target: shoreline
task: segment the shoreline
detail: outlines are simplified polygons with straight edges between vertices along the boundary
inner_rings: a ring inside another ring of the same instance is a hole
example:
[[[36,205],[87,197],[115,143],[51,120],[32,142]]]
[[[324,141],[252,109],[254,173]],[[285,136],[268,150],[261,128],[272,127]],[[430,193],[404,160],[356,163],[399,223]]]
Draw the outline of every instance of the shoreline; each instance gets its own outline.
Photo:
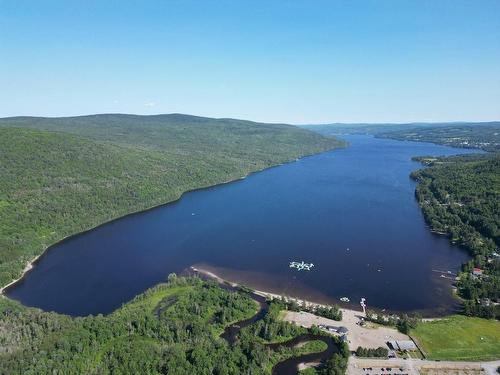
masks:
[[[369,348],[385,347],[386,341],[397,340],[409,340],[415,343],[418,351],[423,354],[421,344],[410,334],[401,333],[394,327],[379,325],[363,327],[357,324],[364,317],[361,311],[344,308],[340,308],[343,314],[342,321],[336,321],[318,316],[312,313],[301,311],[297,312],[287,311],[283,320],[306,327],[321,324],[326,325],[330,324],[336,326],[340,325],[348,328],[347,338],[348,349],[354,352],[359,346]],[[456,366],[479,366],[485,369],[487,374],[496,374],[495,370],[500,364],[500,359],[486,360],[468,360],[462,359],[456,360],[422,359],[413,357],[408,359],[400,357],[396,358],[369,358],[350,356],[349,363],[350,370],[347,374],[357,374],[362,375],[360,371],[350,372],[354,369],[365,367],[392,367],[409,365],[409,368],[431,366],[444,367],[449,365]],[[191,266],[190,270],[196,273],[213,279],[221,283],[228,283],[233,287],[242,285],[224,279],[213,272],[199,268]],[[252,291],[259,296],[281,298],[276,294],[259,290]],[[289,297],[284,297],[290,300],[305,301],[310,306],[329,306],[322,304]],[[423,322],[435,321],[442,318],[426,318]],[[409,375],[417,375],[418,372],[409,371]]]
[[[16,279],[13,280],[7,284],[1,287],[0,288],[0,295],[7,297],[4,293],[7,289],[19,282],[24,276],[26,274],[32,269],[33,269],[37,260],[42,257],[43,253],[44,255],[45,253],[48,248],[48,246],[42,253],[31,260],[27,262],[27,263],[24,268],[20,277]]]
[[[358,310],[341,307],[338,308],[342,313],[342,319],[338,321],[318,315],[311,311],[304,311],[300,309],[297,311],[286,310],[282,320],[307,328],[320,325],[338,327],[340,326],[347,330],[345,334],[337,333],[333,335],[343,336],[350,350],[355,351],[359,346],[375,349],[379,347],[385,347],[386,342],[392,340],[413,340],[409,335],[399,332],[395,327],[389,326],[374,325],[370,323],[363,325],[359,323],[366,320],[366,314]],[[245,286],[224,279],[213,272],[204,269],[191,266],[189,270],[204,277],[216,280],[219,284],[229,283],[232,287]],[[330,307],[333,306],[324,304],[292,297],[284,297],[288,301],[293,300],[306,307]],[[254,295],[272,299],[276,298],[281,299],[277,294],[260,290],[253,290]]]
[[[16,278],[4,285],[0,286],[0,296],[10,298],[4,293],[10,288],[19,282],[35,267],[37,262],[50,251],[50,249],[59,244],[74,237],[80,236],[97,228],[134,215],[138,215],[164,206],[178,202],[185,194],[202,190],[214,188],[231,183],[242,181],[254,174],[260,173],[269,169],[297,162],[305,158],[344,148],[347,146],[345,145],[337,145],[319,152],[305,154],[283,162],[265,167],[257,170],[251,171],[239,177],[237,177],[210,185],[202,186],[184,191],[177,197],[172,200],[134,211],[125,214],[105,221],[101,223],[73,234],[68,235],[45,247],[40,254],[36,256],[27,262],[20,275]]]
[[[327,307],[336,306],[342,311],[352,313],[362,314],[362,311],[358,304],[351,301],[347,303],[338,300],[330,296],[325,296],[326,299],[320,295],[304,297],[302,292],[299,296],[290,296],[267,290],[265,285],[256,286],[255,288],[251,286],[251,280],[247,284],[245,280],[233,281],[239,279],[233,275],[218,274],[219,270],[204,263],[196,263],[185,269],[210,277],[220,283],[225,283],[233,287],[238,286],[244,286],[253,290],[256,294],[260,296],[280,299],[283,297],[290,301],[292,300],[305,306],[310,306]],[[378,315],[391,316],[401,316],[405,314],[420,316],[424,320],[429,321],[440,320],[458,313],[454,310],[449,310],[443,311],[431,308],[426,309],[400,310],[396,310],[389,307],[384,307],[370,306],[367,310]],[[461,298],[454,293],[452,296],[458,302],[462,302]],[[309,294],[322,291],[316,289],[310,289]]]
[[[323,303],[297,297],[285,296],[283,297],[290,302],[292,300],[302,305],[310,307],[328,307],[337,306],[343,314],[356,314],[360,316],[366,317],[366,314],[363,314],[361,310],[343,306],[337,303]],[[223,278],[215,273],[199,266],[191,266],[187,268],[193,272],[210,278],[222,284],[227,284],[233,287],[242,286],[246,287],[246,285],[237,283]],[[263,290],[255,289],[248,287],[257,295],[268,298],[275,299],[281,299],[282,295]],[[389,316],[394,315],[400,315],[400,313],[391,310],[375,308],[370,308],[370,311]],[[440,316],[439,315],[423,317],[421,321],[434,321],[441,320],[453,314],[448,314]]]
[[[189,270],[213,279],[222,284],[226,283],[233,287],[244,286],[244,285],[233,282],[229,280],[224,279],[216,274],[203,268],[191,266]],[[292,300],[296,302],[305,306],[324,307],[330,307],[336,304],[326,304],[302,299],[295,297],[285,296],[285,300]],[[266,298],[277,299],[281,299],[282,296],[275,293],[250,288],[255,294]],[[343,307],[336,305],[343,313],[348,312],[352,314],[358,314],[363,316],[362,311]]]

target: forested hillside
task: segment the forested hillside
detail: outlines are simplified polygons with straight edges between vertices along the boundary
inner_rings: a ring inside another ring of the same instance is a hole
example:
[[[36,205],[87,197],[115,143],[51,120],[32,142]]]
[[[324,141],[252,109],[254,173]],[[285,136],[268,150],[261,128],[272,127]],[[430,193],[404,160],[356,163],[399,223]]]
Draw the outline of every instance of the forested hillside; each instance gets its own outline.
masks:
[[[415,158],[430,166],[430,167],[412,173],[412,177],[419,182],[416,190],[416,194],[427,221],[434,231],[449,235],[452,241],[456,242],[468,249],[474,258],[464,266],[458,284],[459,294],[466,299],[465,314],[500,318],[500,258],[499,254],[500,236],[500,154],[490,155],[480,155],[458,156],[443,158],[423,157]]]
[[[178,114],[154,115],[148,116],[117,114],[103,114],[86,116],[55,118],[31,117],[16,117],[0,119],[0,127],[18,127],[63,132],[137,148],[152,149],[175,154],[203,157],[212,162],[220,162],[222,158],[229,158],[250,164],[262,162],[274,163],[289,159],[293,154],[300,155],[313,153],[333,145],[335,141],[319,136],[315,133],[290,125],[257,123],[249,121],[232,119],[217,119]]]
[[[466,123],[399,123],[385,124],[381,123],[377,124],[333,124],[306,126],[303,127],[312,130],[324,135],[357,134],[366,134],[373,135],[380,138],[387,138],[405,141],[410,141],[427,142],[462,148],[475,148],[487,151],[500,151],[500,122],[468,122]]]
[[[244,293],[227,291],[212,283],[204,282],[197,278],[178,278],[171,274],[168,284],[161,284],[147,291],[108,316],[75,318],[21,306],[16,302],[0,297],[0,374],[52,374],[57,375],[88,374],[134,374],[205,375],[270,374],[273,366],[286,358],[307,353],[324,351],[324,347],[313,341],[299,348],[280,347],[273,349],[265,345],[266,339],[244,331],[235,345],[231,345],[219,336],[228,324],[253,316],[257,310],[257,304]],[[342,350],[341,354],[336,354],[317,374],[341,374],[345,368],[348,352],[343,344],[337,343]],[[292,335],[284,337],[284,332],[292,333],[305,330],[277,320],[276,313],[266,317],[266,327],[277,334],[281,334],[280,338],[291,339]]]
[[[495,152],[500,151],[500,122],[487,122],[485,123],[444,124],[440,125],[414,127],[410,125],[406,128],[394,130],[388,129],[377,133],[378,137],[388,138],[400,140],[427,142],[462,148],[475,148]]]
[[[141,116],[117,115],[98,115],[69,118],[0,118],[0,285],[4,285],[20,275],[27,262],[43,252],[46,247],[69,235],[85,230],[117,217],[177,199],[183,192],[239,178],[249,173],[303,156],[340,146],[340,142],[293,126],[261,124],[246,121],[210,119],[181,115]]]

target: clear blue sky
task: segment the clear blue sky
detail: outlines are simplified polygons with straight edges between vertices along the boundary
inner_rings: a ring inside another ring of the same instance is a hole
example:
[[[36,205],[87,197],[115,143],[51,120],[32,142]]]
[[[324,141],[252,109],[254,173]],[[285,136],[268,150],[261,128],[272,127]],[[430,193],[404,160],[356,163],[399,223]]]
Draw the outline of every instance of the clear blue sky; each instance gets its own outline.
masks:
[[[18,115],[41,115],[54,116],[112,112],[148,114],[177,112],[217,117],[235,117],[262,121],[300,123],[442,121],[465,120],[500,120],[500,1],[458,0],[296,1],[207,1],[90,1],[0,0],[0,117]]]

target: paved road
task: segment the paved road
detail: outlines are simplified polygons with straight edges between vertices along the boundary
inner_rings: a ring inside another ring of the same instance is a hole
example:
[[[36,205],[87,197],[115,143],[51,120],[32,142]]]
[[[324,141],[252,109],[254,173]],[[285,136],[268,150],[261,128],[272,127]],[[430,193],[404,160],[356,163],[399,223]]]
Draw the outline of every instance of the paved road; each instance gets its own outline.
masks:
[[[482,374],[493,375],[497,374],[496,370],[500,365],[500,360],[487,362],[473,362],[441,361],[435,361],[415,359],[409,359],[405,360],[400,358],[386,360],[374,359],[363,359],[350,356],[347,375],[364,375],[368,374],[372,375],[389,374],[397,374],[420,375],[419,368],[433,369],[432,373],[447,374],[447,373],[462,374],[475,373],[479,374],[479,370],[483,368]],[[372,367],[372,371],[367,371],[362,368]],[[387,367],[391,368],[391,371],[385,370]],[[380,370],[384,368],[384,371]]]

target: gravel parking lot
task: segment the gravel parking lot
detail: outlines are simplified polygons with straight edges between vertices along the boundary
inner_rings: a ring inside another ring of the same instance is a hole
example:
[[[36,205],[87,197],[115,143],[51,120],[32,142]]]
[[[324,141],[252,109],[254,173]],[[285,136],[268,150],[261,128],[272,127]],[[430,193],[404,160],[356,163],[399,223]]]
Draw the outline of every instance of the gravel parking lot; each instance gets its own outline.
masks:
[[[398,332],[395,328],[380,326],[368,325],[368,327],[363,327],[359,325],[362,315],[361,313],[353,310],[342,309],[343,317],[341,322],[321,317],[305,312],[298,312],[286,311],[284,319],[291,322],[295,322],[298,325],[305,327],[310,327],[314,325],[345,326],[349,331],[347,335],[350,349],[354,351],[360,346],[367,348],[387,347],[386,342],[390,340],[411,340],[408,336]]]

